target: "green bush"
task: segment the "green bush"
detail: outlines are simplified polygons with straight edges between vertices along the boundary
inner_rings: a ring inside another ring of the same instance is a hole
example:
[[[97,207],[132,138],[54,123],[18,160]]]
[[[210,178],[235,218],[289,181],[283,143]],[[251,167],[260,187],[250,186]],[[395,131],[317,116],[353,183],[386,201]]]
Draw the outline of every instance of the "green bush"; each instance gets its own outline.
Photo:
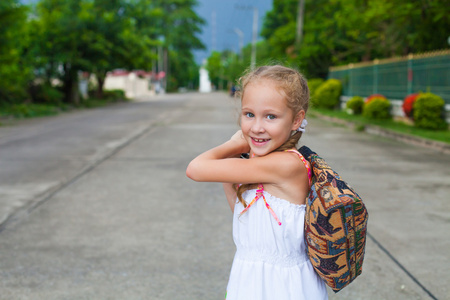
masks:
[[[369,102],[364,104],[363,111],[363,116],[368,118],[371,119],[389,119],[391,118],[390,109],[391,104],[390,103],[387,99],[379,98],[375,98]]]
[[[320,78],[315,78],[308,80],[308,86],[310,94],[310,98],[312,98],[318,87],[324,83],[324,79]]]
[[[12,116],[16,118],[26,118],[44,116],[53,115],[58,114],[59,111],[57,107],[51,105],[37,104],[16,104],[14,105],[6,106],[0,109],[0,115],[5,116]]]
[[[351,110],[353,114],[361,114],[363,110],[364,102],[363,98],[359,96],[353,96],[346,104],[346,108]]]
[[[15,75],[10,73],[8,74],[2,74],[1,69],[0,71],[0,86],[0,106],[20,103],[26,100],[28,97],[27,90],[23,87],[26,86],[26,82],[20,82]]]
[[[413,105],[414,120],[415,126],[426,129],[446,129],[448,126],[445,120],[443,115],[445,102],[442,98],[434,94],[430,93],[421,93],[417,98]]]
[[[103,95],[104,99],[113,100],[122,100],[126,99],[124,90],[119,89],[116,89],[112,90],[105,90],[103,91]]]
[[[48,84],[42,84],[38,85],[35,85],[30,88],[30,93],[33,100],[33,102],[37,103],[50,104],[61,105],[63,101],[64,95],[64,93],[55,88]]]
[[[333,109],[339,105],[342,88],[342,85],[340,81],[336,79],[329,79],[319,86],[315,92],[314,96],[312,99],[312,104],[320,108]]]

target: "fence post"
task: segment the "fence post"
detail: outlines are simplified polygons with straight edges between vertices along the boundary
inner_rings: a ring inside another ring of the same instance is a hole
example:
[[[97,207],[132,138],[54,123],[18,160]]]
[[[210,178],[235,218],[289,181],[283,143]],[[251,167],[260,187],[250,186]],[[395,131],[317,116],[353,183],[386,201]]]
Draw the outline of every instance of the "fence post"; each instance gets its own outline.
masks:
[[[407,73],[407,95],[412,94],[413,73],[412,62],[413,58],[413,54],[409,54],[408,56]]]
[[[373,94],[377,94],[378,92],[378,68],[379,60],[377,59],[374,60],[373,69]]]

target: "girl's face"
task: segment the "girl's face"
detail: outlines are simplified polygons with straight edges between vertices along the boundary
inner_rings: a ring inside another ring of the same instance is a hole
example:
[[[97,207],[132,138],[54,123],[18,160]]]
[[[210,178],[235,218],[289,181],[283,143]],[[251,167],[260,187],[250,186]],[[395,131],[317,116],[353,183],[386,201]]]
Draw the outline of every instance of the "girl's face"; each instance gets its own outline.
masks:
[[[306,113],[302,110],[294,117],[292,110],[287,105],[283,95],[276,89],[276,85],[269,80],[265,79],[248,84],[245,89],[244,95],[242,99],[242,110],[240,122],[242,132],[251,149],[250,153],[255,156],[263,156],[268,154],[284,144],[290,136],[292,130],[296,130],[300,125]]]

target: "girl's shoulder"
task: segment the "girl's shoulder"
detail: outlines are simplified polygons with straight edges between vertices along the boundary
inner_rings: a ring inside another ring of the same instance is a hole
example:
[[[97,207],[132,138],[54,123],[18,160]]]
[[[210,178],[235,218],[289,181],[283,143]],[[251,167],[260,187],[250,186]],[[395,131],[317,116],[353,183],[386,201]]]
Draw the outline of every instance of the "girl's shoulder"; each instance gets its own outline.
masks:
[[[271,159],[275,163],[285,164],[284,165],[284,167],[295,167],[299,165],[301,166],[305,164],[309,164],[309,163],[297,150],[293,149],[289,149],[289,150],[273,152],[267,155],[267,157]]]
[[[310,162],[296,149],[291,149],[284,151],[292,154],[294,154],[290,156],[295,156],[300,165],[303,165],[311,181],[312,174],[312,170]]]
[[[279,151],[277,152],[273,152],[267,155],[267,159],[270,160],[270,164],[274,167],[274,169],[278,170],[285,176],[290,178],[291,176],[300,174],[302,173],[307,174],[310,167],[309,163],[305,160],[300,159],[303,157],[296,151]]]
[[[267,192],[279,198],[284,199],[294,204],[301,205],[305,203],[306,196],[309,190],[309,179],[308,170],[298,155],[294,152],[289,152],[281,152],[271,153],[273,160],[278,162],[278,166],[274,167],[279,175],[277,182],[269,182],[265,185]]]

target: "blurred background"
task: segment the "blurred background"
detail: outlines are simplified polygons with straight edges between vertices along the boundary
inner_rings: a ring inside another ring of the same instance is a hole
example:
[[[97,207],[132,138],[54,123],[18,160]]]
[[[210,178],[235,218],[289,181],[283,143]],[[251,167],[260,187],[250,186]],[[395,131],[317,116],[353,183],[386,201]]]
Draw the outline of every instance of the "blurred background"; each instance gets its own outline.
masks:
[[[378,0],[335,0],[331,1],[285,0],[246,0],[242,1],[190,0],[2,0],[0,6],[1,37],[0,54],[0,102],[20,103],[26,100],[38,103],[79,103],[78,86],[80,80],[93,77],[88,86],[81,88],[83,97],[94,96],[102,98],[108,72],[115,72],[116,77],[125,72],[140,70],[135,76],[151,80],[151,90],[176,91],[180,89],[199,89],[199,69],[203,64],[209,73],[209,78],[215,89],[228,89],[248,66],[275,61],[298,67],[308,78],[327,78],[331,67],[440,50],[449,49],[450,31],[449,4],[447,0],[396,1]]]
[[[242,1],[190,0],[3,0],[0,5],[0,118],[25,117],[54,114],[75,107],[93,107],[112,102],[173,92],[199,91],[204,92],[219,90],[235,94],[237,80],[246,69],[265,64],[279,63],[297,68],[308,78],[312,102],[315,107],[329,109],[342,108],[356,114],[362,113],[363,102],[375,98],[389,100],[375,109],[375,119],[404,118],[410,126],[414,120],[413,104],[420,93],[432,93],[430,102],[440,106],[436,114],[450,122],[450,4],[448,0],[348,0],[318,1],[306,0],[246,0]],[[441,120],[436,124],[421,126],[430,129],[446,129],[446,123]],[[316,90],[324,86],[333,91],[315,95]]]
[[[223,299],[234,248],[228,211],[220,185],[194,184],[185,177],[185,168],[192,157],[231,136],[237,129],[235,109],[230,97],[238,88],[237,80],[245,70],[259,65],[279,63],[299,69],[308,79],[312,106],[308,113],[312,124],[304,141],[323,155],[360,191],[371,213],[370,230],[364,276],[335,299],[448,299],[448,229],[449,219],[450,87],[450,0],[70,0],[0,0],[0,278],[0,299],[148,299],[151,291],[154,299]],[[402,141],[364,135],[362,130]],[[54,115],[58,116],[23,121],[17,119]],[[404,142],[433,148],[428,150]]]

